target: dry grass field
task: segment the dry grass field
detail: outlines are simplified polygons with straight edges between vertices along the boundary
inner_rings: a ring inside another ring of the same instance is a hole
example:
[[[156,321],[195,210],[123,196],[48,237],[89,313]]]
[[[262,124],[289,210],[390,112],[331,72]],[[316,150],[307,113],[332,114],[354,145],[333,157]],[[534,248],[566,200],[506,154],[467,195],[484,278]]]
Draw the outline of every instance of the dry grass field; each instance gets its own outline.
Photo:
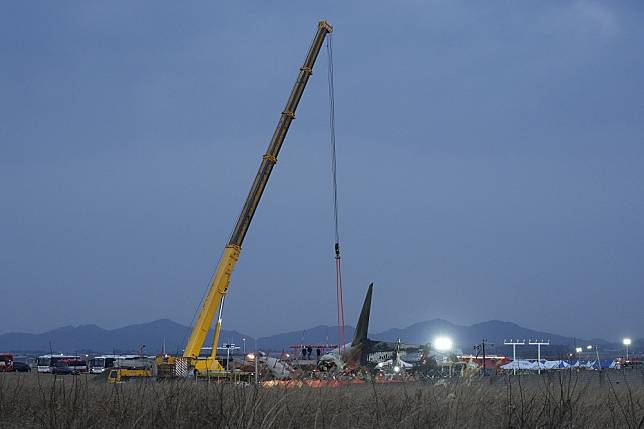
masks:
[[[617,371],[603,374],[601,380],[597,373],[579,373],[566,371],[542,376],[495,377],[434,383],[370,384],[331,388],[264,388],[190,380],[146,381],[109,385],[100,377],[87,375],[73,376],[59,376],[31,374],[0,373],[0,428],[50,427],[55,428],[130,427],[142,428],[153,427],[309,428],[462,427],[488,428],[492,427],[521,428],[547,427],[552,428],[644,428],[644,376],[639,373],[624,374]]]

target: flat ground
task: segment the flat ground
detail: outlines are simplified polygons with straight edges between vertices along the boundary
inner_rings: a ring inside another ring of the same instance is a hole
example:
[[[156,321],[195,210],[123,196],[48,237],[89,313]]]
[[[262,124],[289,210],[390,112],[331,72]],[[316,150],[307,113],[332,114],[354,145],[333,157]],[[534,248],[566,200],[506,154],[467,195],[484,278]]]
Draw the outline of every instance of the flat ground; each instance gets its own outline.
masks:
[[[49,427],[58,428],[125,427],[273,427],[277,428],[400,427],[497,427],[644,428],[644,375],[640,372],[606,371],[601,376],[596,372],[579,372],[563,371],[544,375],[506,376],[397,384],[370,384],[328,388],[257,388],[252,385],[237,385],[188,380],[156,381],[151,380],[110,385],[101,377],[92,375],[60,376],[30,374],[0,373],[0,428]]]

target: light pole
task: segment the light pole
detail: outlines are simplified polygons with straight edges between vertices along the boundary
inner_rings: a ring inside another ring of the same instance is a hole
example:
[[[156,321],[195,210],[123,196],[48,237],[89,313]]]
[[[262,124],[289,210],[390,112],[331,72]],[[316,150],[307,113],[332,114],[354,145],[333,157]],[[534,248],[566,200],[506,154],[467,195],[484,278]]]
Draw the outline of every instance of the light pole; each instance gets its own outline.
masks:
[[[243,346],[243,354],[246,355],[246,338],[242,338]]]
[[[433,342],[429,343],[431,346],[433,348],[442,354],[441,362],[441,375],[443,372],[443,367],[442,363],[449,361],[449,356],[446,354],[453,349],[453,342],[451,338],[443,336],[434,339]],[[453,363],[449,362],[449,372],[450,378],[452,375],[452,364]],[[438,355],[436,355],[437,364],[438,362]]]
[[[226,344],[222,347],[226,350],[227,357],[226,358],[226,371],[230,373],[230,364],[229,366],[230,361],[230,357],[231,349],[234,353],[235,350],[239,350],[239,346],[238,348],[235,344]]]
[[[623,341],[624,346],[625,344],[626,350],[626,361],[630,360],[629,359],[629,346],[630,346],[632,342],[630,338],[624,338]]]
[[[517,366],[516,359],[516,345],[525,345],[525,340],[520,341],[511,339],[510,341],[505,341],[504,339],[504,344],[507,345],[512,345],[513,347],[513,375],[516,375],[516,364]]]
[[[593,346],[594,348],[596,353],[598,368],[601,372],[601,363],[599,357],[598,350],[598,346],[596,345],[588,345],[586,349],[590,351],[588,352],[592,352]]]
[[[255,361],[255,385],[258,385],[258,362],[259,354],[257,348],[257,340],[256,338],[254,339],[255,351],[254,357]]]
[[[538,347],[538,374],[542,373],[541,372],[541,356],[540,351],[541,345],[550,345],[549,340],[548,341],[540,340],[534,340],[536,341],[529,340],[529,344],[532,345],[537,345]]]

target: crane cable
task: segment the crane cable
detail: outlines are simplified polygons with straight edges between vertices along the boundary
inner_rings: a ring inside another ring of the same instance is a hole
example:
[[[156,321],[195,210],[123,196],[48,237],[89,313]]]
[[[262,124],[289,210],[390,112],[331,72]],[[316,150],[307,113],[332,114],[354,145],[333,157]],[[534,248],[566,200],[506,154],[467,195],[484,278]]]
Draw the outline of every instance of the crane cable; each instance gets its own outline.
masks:
[[[331,145],[331,158],[332,176],[333,198],[334,235],[335,241],[334,249],[335,253],[336,281],[337,319],[338,335],[338,351],[346,344],[343,299],[340,246],[338,211],[338,198],[337,175],[335,126],[334,76],[332,38],[332,34],[328,34],[326,46],[328,57],[328,74],[329,112],[330,141]]]

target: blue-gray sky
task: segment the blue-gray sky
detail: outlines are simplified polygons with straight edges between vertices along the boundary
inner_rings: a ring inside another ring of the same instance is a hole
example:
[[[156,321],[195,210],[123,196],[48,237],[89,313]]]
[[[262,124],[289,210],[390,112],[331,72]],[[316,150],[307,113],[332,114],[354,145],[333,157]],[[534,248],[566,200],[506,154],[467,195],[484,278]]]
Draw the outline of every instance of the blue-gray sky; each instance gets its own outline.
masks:
[[[644,167],[644,4],[638,1],[464,2],[451,0],[398,2],[3,2],[0,11],[0,298],[1,330],[36,332],[67,324],[95,323],[108,328],[165,317],[189,324],[229,234],[319,20],[326,17],[334,26],[337,140],[347,322],[354,323],[368,282],[375,281],[372,331],[440,317],[461,324],[497,318],[562,334],[613,339],[644,334]],[[335,300],[326,60],[323,50],[249,234],[229,291],[224,327],[260,336],[335,321]]]

